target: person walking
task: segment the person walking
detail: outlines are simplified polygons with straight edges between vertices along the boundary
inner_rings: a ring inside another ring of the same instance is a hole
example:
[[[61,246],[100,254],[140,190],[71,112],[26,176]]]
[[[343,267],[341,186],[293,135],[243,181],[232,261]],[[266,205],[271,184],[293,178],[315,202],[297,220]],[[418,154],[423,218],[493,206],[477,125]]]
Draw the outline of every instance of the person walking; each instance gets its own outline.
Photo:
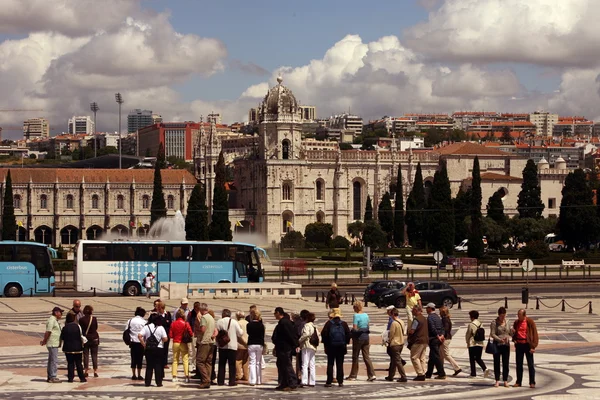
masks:
[[[396,381],[403,383],[407,382],[407,377],[402,363],[401,354],[404,345],[405,337],[404,338],[405,327],[397,309],[392,310],[393,321],[390,327],[389,338],[389,345],[391,357],[391,363],[392,367],[389,369],[388,376],[384,379],[391,382],[394,378],[396,369],[401,377]]]
[[[63,344],[62,350],[65,354],[67,361],[67,372],[68,382],[72,383],[74,380],[75,369],[77,370],[77,374],[80,382],[87,382],[84,374],[82,362],[83,347],[82,338],[82,332],[81,328],[77,322],[76,314],[72,313],[67,313],[65,327],[61,330],[60,339]]]
[[[277,307],[274,311],[274,317],[278,322],[272,334],[272,341],[275,347],[274,351],[276,356],[276,360],[278,373],[278,385],[275,390],[288,391],[295,390],[297,386],[297,377],[293,369],[291,358],[292,351],[298,348],[298,338],[293,323],[284,311],[282,307]]]
[[[529,375],[529,380],[530,388],[535,388],[535,377],[534,354],[539,342],[539,338],[537,328],[533,319],[526,316],[526,310],[520,309],[517,314],[518,318],[514,321],[513,328],[514,334],[513,339],[515,343],[517,377],[514,387],[520,387],[522,383],[523,373],[523,357],[526,356]]]
[[[141,380],[145,379],[141,375],[141,371],[143,363],[144,349],[139,339],[139,335],[146,325],[146,321],[144,318],[146,311],[141,307],[137,307],[133,318],[129,320],[126,326],[130,331],[130,353],[132,376],[131,380]],[[136,374],[136,368],[137,370],[137,377]]]
[[[147,387],[151,386],[152,378],[154,373],[155,382],[158,387],[163,387],[162,383],[164,376],[164,346],[168,339],[167,333],[162,325],[165,320],[157,313],[151,315],[147,324],[137,336],[143,348],[146,359],[145,386]]]
[[[227,333],[229,340],[227,343],[219,342],[219,335],[217,335],[218,357],[217,385],[225,385],[225,369],[227,365],[229,376],[228,386],[236,386],[236,357],[238,346],[238,341],[242,338],[243,332],[237,321],[231,317],[231,311],[225,308],[222,312],[222,317],[216,324],[217,331],[221,332],[223,331]]]
[[[327,356],[327,379],[324,387],[331,387],[333,380],[333,367],[335,362],[337,383],[341,388],[343,385],[344,374],[343,369],[344,357],[347,352],[347,346],[351,340],[350,330],[346,322],[341,319],[342,315],[338,307],[330,313],[331,319],[324,325],[322,332],[322,338]]]
[[[176,320],[172,323],[168,334],[173,343],[172,379],[173,382],[177,382],[178,362],[181,357],[182,360],[185,379],[185,383],[190,383],[189,364],[189,348],[193,335],[191,327],[185,319],[185,310],[179,309],[176,315]],[[190,341],[183,341],[187,337]]]
[[[199,388],[203,389],[210,388],[212,379],[211,375],[215,345],[216,330],[216,326],[214,318],[209,312],[207,303],[202,303],[199,305],[198,322],[197,329],[195,329],[195,334],[197,343],[196,360],[196,367],[198,376],[201,380]]]
[[[47,383],[59,383],[62,381],[57,377],[58,369],[58,349],[60,344],[61,330],[59,321],[61,318],[64,311],[58,307],[54,307],[51,316],[47,319],[44,337],[40,343],[41,346],[46,346],[48,351],[47,370]]]
[[[342,300],[342,296],[339,290],[338,289],[337,285],[334,281],[331,285],[330,291],[327,292],[326,301],[326,308],[329,308],[330,311],[333,311],[335,309],[339,309]]]
[[[241,340],[238,344],[238,347],[236,355],[236,381],[248,381],[249,369],[249,355],[247,345],[248,338],[247,329],[248,322],[245,318],[245,314],[239,310],[236,314],[236,319],[242,330],[242,335]]]
[[[98,323],[96,317],[93,316],[93,307],[90,305],[86,305],[83,310],[84,316],[79,320],[79,324],[87,341],[84,346],[84,351],[83,355],[84,363],[84,376],[87,378],[89,374],[90,352],[94,371],[93,376],[97,378],[98,376],[98,352],[99,344]]]
[[[429,350],[430,348],[427,372],[425,375],[427,379],[432,377],[434,367],[436,368],[438,375],[435,379],[446,379],[446,376],[440,351],[440,348],[445,339],[443,326],[441,318],[435,311],[435,303],[428,303],[426,307],[428,326]]]
[[[484,378],[488,377],[490,372],[487,368],[485,362],[481,359],[485,337],[485,333],[482,338],[480,337],[476,337],[478,329],[482,327],[482,323],[478,320],[479,316],[479,311],[474,310],[469,312],[469,315],[471,322],[468,324],[465,337],[468,348],[470,365],[471,372],[470,373],[471,378],[476,378],[476,363],[481,367],[484,372]]]
[[[143,280],[143,286],[146,292],[146,297],[149,299],[154,286],[154,280],[155,280],[154,276],[152,272],[148,272],[146,276]]]
[[[302,361],[302,378],[300,387],[308,386],[310,387],[314,387],[316,378],[315,367],[315,356],[317,348],[311,341],[311,337],[316,333],[318,338],[318,331],[314,324],[315,318],[315,314],[310,312],[306,316],[306,322],[302,330],[302,333],[299,340],[299,345]]]
[[[509,323],[506,319],[506,310],[503,306],[498,309],[498,317],[491,322],[490,329],[490,336],[496,345],[497,349],[497,352],[493,354],[495,383],[494,386],[498,388],[500,377],[500,363],[502,360],[502,378],[505,387],[508,387],[509,366],[510,350],[510,339],[513,331]]]
[[[440,348],[441,352],[441,356],[442,360],[448,361],[452,365],[454,372],[453,376],[455,376],[462,372],[462,370],[450,353],[450,346],[452,339],[452,325],[451,316],[448,307],[442,306],[440,309],[440,316],[442,320],[442,324],[444,329],[444,340]]]
[[[413,315],[412,311],[415,305],[422,307],[422,302],[421,297],[418,291],[417,291],[413,282],[409,282],[401,291],[401,294],[405,296],[405,301],[407,320],[407,329],[410,329],[411,323],[412,325]]]
[[[428,321],[423,315],[421,306],[417,305],[412,308],[413,319],[410,330],[408,332],[408,347],[410,350],[411,361],[417,375],[413,380],[416,381],[425,381],[425,372],[427,368],[426,351],[429,343],[428,334]]]
[[[352,365],[350,374],[345,380],[352,381],[357,380],[359,365],[358,361],[359,353],[361,353],[367,370],[367,380],[371,382],[376,380],[374,369],[370,357],[369,324],[370,322],[368,314],[363,312],[363,304],[361,301],[357,301],[352,305],[355,312],[353,318],[353,322],[351,334],[352,338]]]
[[[249,386],[262,385],[262,366],[263,351],[265,344],[265,327],[263,323],[260,311],[255,307],[250,313],[250,323],[249,321],[246,328],[248,337],[249,373]]]

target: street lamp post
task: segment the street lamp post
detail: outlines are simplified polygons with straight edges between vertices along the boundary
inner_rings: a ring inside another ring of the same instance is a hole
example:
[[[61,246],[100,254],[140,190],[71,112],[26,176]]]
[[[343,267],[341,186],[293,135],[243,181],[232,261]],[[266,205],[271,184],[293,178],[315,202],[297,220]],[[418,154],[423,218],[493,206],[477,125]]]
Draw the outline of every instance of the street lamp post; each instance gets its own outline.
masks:
[[[97,133],[96,116],[97,112],[99,108],[96,102],[92,102],[90,105],[91,110],[94,114],[94,133],[93,137],[94,143],[94,156],[96,159],[97,155],[97,138],[96,131]]]
[[[119,169],[122,169],[122,148],[121,127],[121,107],[124,101],[120,93],[116,93],[115,96],[116,101],[119,105],[119,128],[118,132],[119,138]]]

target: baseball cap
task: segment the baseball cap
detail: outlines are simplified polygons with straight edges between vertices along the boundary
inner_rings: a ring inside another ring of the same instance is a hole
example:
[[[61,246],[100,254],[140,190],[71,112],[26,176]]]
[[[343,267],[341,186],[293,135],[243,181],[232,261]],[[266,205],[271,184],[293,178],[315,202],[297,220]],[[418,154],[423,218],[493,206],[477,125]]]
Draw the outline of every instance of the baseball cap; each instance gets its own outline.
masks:
[[[64,310],[58,307],[54,307],[52,311],[53,313],[55,312],[59,312],[63,313],[64,311]]]
[[[181,299],[181,304],[187,304],[189,303],[188,298],[185,297]]]
[[[430,303],[427,304],[426,307],[427,308],[435,309],[436,308],[435,304],[430,302]]]
[[[385,309],[388,311],[394,310],[396,307],[392,305],[389,306]]]

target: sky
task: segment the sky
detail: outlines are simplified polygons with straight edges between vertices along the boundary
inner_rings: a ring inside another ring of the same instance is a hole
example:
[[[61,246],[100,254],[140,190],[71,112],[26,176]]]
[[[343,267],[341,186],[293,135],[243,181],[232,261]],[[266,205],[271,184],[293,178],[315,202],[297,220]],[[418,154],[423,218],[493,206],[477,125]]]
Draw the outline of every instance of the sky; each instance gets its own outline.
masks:
[[[42,110],[38,111],[0,111],[0,124],[4,138],[18,138],[23,119],[38,116],[48,117],[53,135],[66,130],[69,116],[90,115],[89,102],[97,102],[100,108],[97,118],[99,131],[118,130],[118,108],[113,94],[122,93],[124,122],[129,109],[151,109],[168,121],[196,120],[211,112],[221,112],[224,123],[244,122],[249,108],[257,106],[280,74],[301,104],[316,106],[319,119],[350,111],[366,120],[412,112],[433,113],[473,110],[512,112],[552,111],[564,115],[581,115],[600,120],[600,40],[600,8],[595,0],[385,0],[374,2],[347,0],[276,2],[169,0],[0,0],[0,110]]]

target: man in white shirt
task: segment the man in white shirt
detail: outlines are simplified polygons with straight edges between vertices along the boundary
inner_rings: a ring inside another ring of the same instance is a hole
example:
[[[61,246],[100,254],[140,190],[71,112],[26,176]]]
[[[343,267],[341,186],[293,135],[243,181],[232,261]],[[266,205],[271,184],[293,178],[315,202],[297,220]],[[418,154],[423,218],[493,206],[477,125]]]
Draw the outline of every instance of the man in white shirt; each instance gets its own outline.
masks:
[[[180,306],[174,310],[172,315],[173,317],[172,321],[176,321],[177,317],[177,313],[180,309],[184,311],[184,317],[187,322],[188,318],[188,315],[190,311],[188,307],[189,302],[187,298],[185,297],[181,299]]]
[[[238,346],[238,341],[242,338],[243,332],[239,324],[235,319],[231,318],[231,311],[225,308],[222,312],[222,318],[217,322],[216,327],[217,331],[227,331],[229,339],[229,342],[225,344],[219,342],[219,338],[222,334],[218,334],[217,339],[217,343],[219,355],[218,364],[217,384],[221,386],[225,384],[225,368],[227,364],[229,372],[229,386],[236,386],[236,358]]]

